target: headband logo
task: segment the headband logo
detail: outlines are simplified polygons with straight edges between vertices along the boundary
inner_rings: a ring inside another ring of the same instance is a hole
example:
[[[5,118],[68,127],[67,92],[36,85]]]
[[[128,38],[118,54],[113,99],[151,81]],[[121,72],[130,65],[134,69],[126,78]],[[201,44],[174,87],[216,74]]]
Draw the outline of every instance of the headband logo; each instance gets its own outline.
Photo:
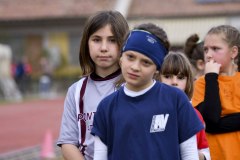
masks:
[[[147,37],[147,41],[153,44],[157,42],[154,38],[148,35],[145,37]]]

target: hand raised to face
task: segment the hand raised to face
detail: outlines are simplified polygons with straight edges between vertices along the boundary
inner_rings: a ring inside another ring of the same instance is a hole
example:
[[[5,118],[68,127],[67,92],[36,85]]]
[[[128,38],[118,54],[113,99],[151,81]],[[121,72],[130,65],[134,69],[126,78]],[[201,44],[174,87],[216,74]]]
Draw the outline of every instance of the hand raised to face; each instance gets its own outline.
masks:
[[[211,60],[207,62],[205,66],[205,74],[210,73],[215,73],[219,74],[220,70],[221,64],[218,63],[213,60]]]

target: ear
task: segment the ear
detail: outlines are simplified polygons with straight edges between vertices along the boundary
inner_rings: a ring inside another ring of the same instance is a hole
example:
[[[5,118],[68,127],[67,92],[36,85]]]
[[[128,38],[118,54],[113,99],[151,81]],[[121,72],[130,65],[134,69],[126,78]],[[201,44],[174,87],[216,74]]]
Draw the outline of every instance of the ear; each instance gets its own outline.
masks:
[[[119,65],[121,68],[122,61],[122,57],[120,57],[119,61]]]
[[[237,46],[233,46],[231,52],[231,58],[234,59],[235,59],[238,54],[238,47]]]
[[[203,70],[205,69],[205,62],[204,61],[199,59],[198,61],[197,59],[196,65],[197,69],[202,71]]]
[[[157,80],[160,80],[160,73],[157,69],[157,71],[155,71],[153,78]]]

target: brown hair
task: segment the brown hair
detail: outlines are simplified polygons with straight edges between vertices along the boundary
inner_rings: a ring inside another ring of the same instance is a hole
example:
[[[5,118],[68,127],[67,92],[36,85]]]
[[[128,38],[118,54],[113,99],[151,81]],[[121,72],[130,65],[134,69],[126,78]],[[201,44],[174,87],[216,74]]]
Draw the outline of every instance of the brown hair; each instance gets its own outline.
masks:
[[[121,47],[124,40],[125,34],[128,33],[129,29],[128,25],[126,20],[120,12],[116,11],[102,11],[98,12],[89,18],[85,24],[81,41],[80,46],[79,59],[81,70],[82,68],[83,75],[88,75],[95,71],[95,65],[90,56],[88,44],[88,41],[91,35],[100,29],[104,27],[109,24],[111,25],[112,32],[116,39],[119,48]]]
[[[197,62],[198,60],[202,60],[204,63],[204,58],[203,43],[204,42],[200,41],[199,36],[196,34],[192,34],[192,35],[188,37],[185,43],[184,50],[184,52],[188,58],[190,62],[195,68],[197,70],[198,70],[197,66]]]
[[[237,46],[238,50],[238,54],[236,58],[235,59],[236,63],[237,61],[238,71],[240,71],[240,53],[239,55],[240,49],[240,34],[238,30],[234,27],[229,25],[219,25],[221,26],[217,26],[212,28],[208,31],[207,35],[212,34],[223,34],[224,36],[223,40],[229,45],[229,47]]]
[[[191,99],[193,92],[193,80],[194,82],[193,74],[191,68],[191,64],[186,56],[181,52],[173,52],[171,51],[164,59],[164,61],[162,65],[160,74],[163,75],[179,75],[179,74],[185,77],[187,77],[187,79],[185,91],[186,95]]]

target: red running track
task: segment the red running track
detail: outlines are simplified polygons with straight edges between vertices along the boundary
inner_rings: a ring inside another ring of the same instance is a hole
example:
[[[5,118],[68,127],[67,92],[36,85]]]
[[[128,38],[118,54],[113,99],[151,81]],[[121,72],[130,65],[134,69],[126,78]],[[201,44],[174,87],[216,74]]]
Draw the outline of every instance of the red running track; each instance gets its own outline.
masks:
[[[3,153],[11,152],[16,150],[20,150],[25,148],[35,146],[43,143],[45,133],[46,133],[49,128],[52,134],[53,141],[56,141],[58,137],[63,109],[64,101],[64,97],[60,97],[60,98],[44,100],[43,99],[39,100],[29,100],[24,102],[18,103],[0,104],[0,154]]]

